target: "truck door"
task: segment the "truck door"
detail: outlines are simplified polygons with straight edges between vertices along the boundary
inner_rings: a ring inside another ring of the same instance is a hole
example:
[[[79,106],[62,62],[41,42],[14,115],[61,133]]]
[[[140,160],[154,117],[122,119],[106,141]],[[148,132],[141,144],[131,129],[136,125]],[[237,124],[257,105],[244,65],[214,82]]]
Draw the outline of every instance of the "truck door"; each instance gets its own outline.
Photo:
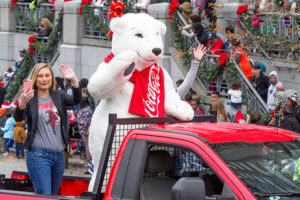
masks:
[[[220,199],[220,197],[227,195],[228,199],[238,199],[232,191],[199,154],[192,149],[185,146],[170,142],[170,143],[159,142],[135,139],[130,157],[128,165],[124,172],[124,167],[119,168],[114,179],[111,194],[111,198],[107,199],[146,200],[171,200],[172,187],[181,177],[197,177],[205,182],[205,198],[214,199]],[[122,164],[122,159],[120,165]]]

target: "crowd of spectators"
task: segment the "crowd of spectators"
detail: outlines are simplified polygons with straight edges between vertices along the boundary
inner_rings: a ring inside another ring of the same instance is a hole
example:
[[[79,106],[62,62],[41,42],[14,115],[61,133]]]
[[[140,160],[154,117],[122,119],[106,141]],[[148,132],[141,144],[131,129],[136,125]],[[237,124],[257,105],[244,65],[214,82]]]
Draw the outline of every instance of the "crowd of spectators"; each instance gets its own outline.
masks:
[[[282,0],[278,1],[266,0],[258,0],[257,2],[256,0],[253,6],[254,6],[254,11],[261,10],[259,11],[270,12],[281,12],[298,13],[299,11],[300,5],[300,1],[298,0]]]
[[[210,32],[207,23],[210,10],[202,10],[201,14],[197,14],[192,8],[193,6],[188,2],[184,2],[181,6],[182,14],[188,25],[181,27],[180,25],[178,28],[182,35],[191,38],[197,38],[200,44],[205,45],[209,53],[215,55],[220,55],[224,52],[233,58],[239,66],[244,74],[258,94],[267,105],[268,109],[274,116],[270,123],[264,125],[276,126],[299,132],[298,127],[300,123],[300,116],[296,117],[298,109],[297,93],[292,93],[293,97],[287,93],[286,94],[284,86],[280,81],[276,71],[272,71],[268,76],[264,74],[266,71],[266,67],[260,62],[253,62],[249,57],[244,49],[244,45],[240,41],[235,34],[234,27],[230,26],[226,28],[225,32],[226,32],[225,36],[216,32]],[[212,91],[211,98],[212,100],[210,109],[207,109],[205,105],[199,103],[200,98],[192,89],[182,98],[190,103],[194,110],[196,115],[208,114],[208,110],[217,111],[217,117],[219,122],[251,123],[260,124],[266,123],[261,121],[262,117],[259,111],[255,111],[249,112],[245,104],[243,104],[241,87],[240,83],[233,83],[228,93],[231,98],[224,103],[220,100],[220,93]],[[286,100],[278,105],[274,102],[278,101],[275,96],[280,94],[281,91]],[[183,80],[178,80],[177,84],[183,83]],[[292,121],[294,126],[290,125]]]

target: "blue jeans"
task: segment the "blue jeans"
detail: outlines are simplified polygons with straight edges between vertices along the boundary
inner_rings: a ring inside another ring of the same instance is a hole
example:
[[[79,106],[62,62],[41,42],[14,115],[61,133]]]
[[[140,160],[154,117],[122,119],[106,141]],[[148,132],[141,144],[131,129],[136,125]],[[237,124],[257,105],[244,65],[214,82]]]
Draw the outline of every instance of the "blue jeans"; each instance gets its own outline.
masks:
[[[28,151],[26,161],[27,169],[34,187],[35,192],[49,195],[53,194],[54,195],[58,194],[60,186],[63,176],[65,165],[64,150],[60,151],[55,151],[39,148],[32,147]]]
[[[4,142],[5,150],[8,154],[9,153],[9,149],[8,144],[10,140],[11,139],[4,138]]]
[[[24,144],[22,143],[15,143],[16,147],[16,157],[19,157],[21,153],[21,157],[24,158]]]

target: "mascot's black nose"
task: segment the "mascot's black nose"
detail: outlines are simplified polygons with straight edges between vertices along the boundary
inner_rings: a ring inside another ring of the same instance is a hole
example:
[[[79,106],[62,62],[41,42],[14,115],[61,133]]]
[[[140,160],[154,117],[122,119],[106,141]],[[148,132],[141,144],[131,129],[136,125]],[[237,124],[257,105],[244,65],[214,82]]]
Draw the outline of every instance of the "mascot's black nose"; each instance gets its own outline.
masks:
[[[161,49],[159,48],[155,48],[151,51],[157,56],[161,53]]]

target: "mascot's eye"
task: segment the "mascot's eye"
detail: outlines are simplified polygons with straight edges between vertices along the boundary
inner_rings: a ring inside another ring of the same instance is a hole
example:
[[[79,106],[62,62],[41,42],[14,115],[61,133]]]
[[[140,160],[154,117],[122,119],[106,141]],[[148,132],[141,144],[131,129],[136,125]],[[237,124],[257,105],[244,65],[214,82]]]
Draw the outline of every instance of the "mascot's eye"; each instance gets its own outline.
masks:
[[[134,35],[138,37],[140,38],[143,38],[143,35],[141,33],[138,33]]]

